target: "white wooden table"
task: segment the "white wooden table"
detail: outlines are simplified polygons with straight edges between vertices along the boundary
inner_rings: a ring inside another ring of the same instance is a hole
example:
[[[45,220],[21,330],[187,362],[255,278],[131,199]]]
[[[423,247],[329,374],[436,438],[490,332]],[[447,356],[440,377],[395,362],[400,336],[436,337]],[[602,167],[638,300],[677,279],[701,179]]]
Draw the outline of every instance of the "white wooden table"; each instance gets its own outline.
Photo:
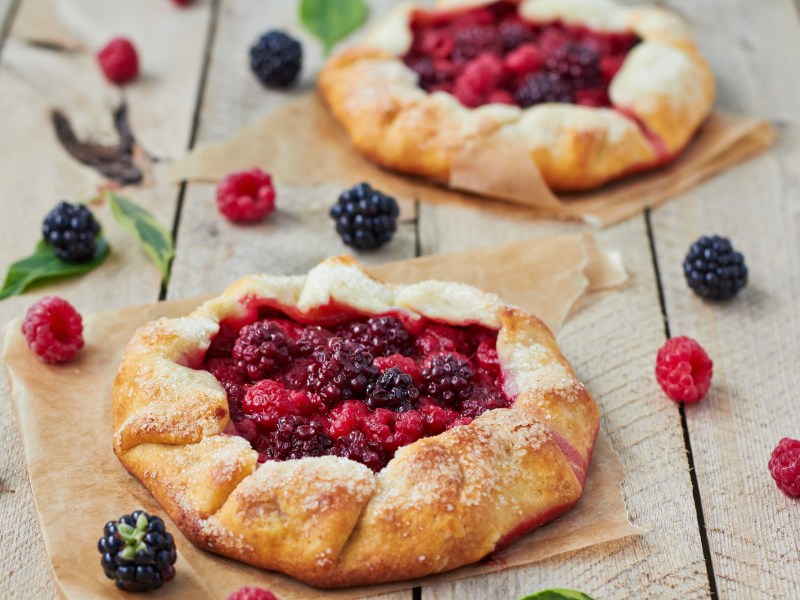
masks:
[[[602,407],[602,425],[627,470],[623,489],[632,521],[646,531],[640,539],[596,546],[526,567],[388,596],[393,600],[463,598],[512,599],[547,586],[581,589],[597,598],[792,598],[800,596],[800,504],[777,491],[765,468],[770,452],[781,436],[800,437],[798,360],[800,356],[800,82],[800,22],[792,0],[666,0],[689,19],[718,79],[720,109],[773,120],[781,134],[774,150],[704,184],[660,209],[596,233],[603,246],[621,249],[634,281],[624,292],[600,296],[566,325],[559,341]],[[102,137],[111,134],[111,109],[120,101],[120,91],[104,83],[92,53],[113,34],[129,35],[140,49],[145,77],[125,91],[136,136],[151,153],[166,159],[179,157],[196,142],[222,139],[311,86],[321,59],[318,45],[303,35],[295,16],[295,0],[201,0],[190,10],[178,10],[165,0],[0,0],[3,43],[0,53],[0,270],[33,249],[43,215],[61,198],[77,200],[91,196],[103,180],[60,149],[49,124],[49,110],[58,105],[72,117],[79,132]],[[157,185],[125,191],[177,234],[177,253],[168,287],[163,290],[156,270],[116,226],[105,227],[114,253],[100,269],[83,277],[0,302],[0,323],[19,316],[42,293],[61,294],[85,312],[215,291],[238,275],[254,272],[299,273],[342,248],[326,214],[336,188],[280,187],[280,210],[266,225],[236,228],[218,217],[211,185]],[[4,386],[0,403],[0,598],[49,598],[56,595],[42,543],[13,412]],[[463,249],[577,229],[575,224],[503,218],[469,208],[403,201],[401,229],[392,245],[363,258],[369,263]],[[749,286],[734,303],[706,304],[688,292],[680,269],[683,256],[692,241],[705,232],[728,235],[745,254],[752,275]],[[695,336],[715,361],[714,385],[707,399],[684,410],[667,400],[653,379],[654,356],[668,334]],[[279,26],[303,38],[306,57],[302,83],[292,94],[265,91],[249,73],[246,50],[258,34]],[[26,41],[34,31],[51,40],[79,41],[85,49],[72,51]],[[374,0],[371,19],[378,18],[393,2]]]

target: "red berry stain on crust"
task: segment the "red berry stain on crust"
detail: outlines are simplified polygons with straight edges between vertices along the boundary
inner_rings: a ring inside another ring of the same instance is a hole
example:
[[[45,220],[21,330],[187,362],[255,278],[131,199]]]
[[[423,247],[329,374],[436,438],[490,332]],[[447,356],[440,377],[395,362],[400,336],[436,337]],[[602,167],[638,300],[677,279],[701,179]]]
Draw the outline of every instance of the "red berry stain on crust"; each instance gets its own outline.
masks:
[[[390,461],[398,448],[418,440],[470,422],[485,411],[510,406],[511,400],[502,392],[502,376],[496,349],[497,332],[476,325],[456,326],[432,322],[405,322],[399,314],[365,317],[351,314],[350,321],[333,320],[323,309],[318,322],[299,321],[253,298],[251,304],[261,306],[249,312],[249,321],[233,323],[224,320],[207,353],[202,367],[214,375],[228,394],[230,413],[236,433],[249,441],[262,461],[330,455],[355,460],[378,472]]]
[[[523,108],[545,102],[577,103],[589,106],[609,106],[608,85],[622,65],[627,54],[640,40],[632,33],[606,33],[558,22],[538,23],[523,21],[517,11],[517,3],[510,0],[501,0],[484,7],[432,12],[416,10],[411,17],[412,45],[403,60],[418,76],[418,84],[428,92],[443,91],[454,94],[465,106],[472,108],[489,103],[517,104]]]
[[[139,73],[139,62],[137,52],[130,40],[121,37],[113,39],[97,53],[97,59],[106,78],[113,83],[120,85],[128,83],[135,79]]]
[[[710,387],[713,371],[713,363],[701,346],[694,340],[684,336],[669,339],[659,351],[657,356],[655,372],[658,383],[669,397],[674,401],[692,403],[697,402],[704,397]]]
[[[22,325],[22,332],[30,349],[44,362],[54,364],[65,362],[73,359],[84,345],[81,315],[66,300],[56,297],[44,297],[28,309]]]

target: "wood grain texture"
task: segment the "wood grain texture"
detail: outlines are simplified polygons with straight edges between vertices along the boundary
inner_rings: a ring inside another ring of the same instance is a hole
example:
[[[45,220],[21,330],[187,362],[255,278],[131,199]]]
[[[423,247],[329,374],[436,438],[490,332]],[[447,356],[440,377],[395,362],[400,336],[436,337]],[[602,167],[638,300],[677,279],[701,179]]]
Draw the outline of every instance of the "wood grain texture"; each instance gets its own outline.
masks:
[[[800,413],[797,409],[797,379],[795,362],[800,355],[800,318],[797,311],[800,292],[800,190],[797,167],[800,158],[800,81],[788,75],[792,58],[800,55],[800,25],[794,4],[789,0],[764,3],[674,0],[667,3],[680,8],[695,24],[701,46],[719,79],[720,106],[727,110],[771,119],[780,129],[778,144],[769,153],[699,187],[677,201],[652,213],[652,221],[671,334],[697,338],[715,362],[712,390],[701,404],[686,408],[688,425],[720,599],[793,598],[800,596],[800,504],[779,492],[766,469],[771,452],[781,437],[800,438]],[[702,301],[689,291],[683,277],[681,263],[691,243],[700,235],[717,233],[727,236],[744,255],[750,270],[750,285],[735,299],[722,305]]]
[[[678,410],[662,395],[652,376],[654,355],[665,339],[644,221],[640,217],[596,234],[603,246],[621,250],[633,283],[623,291],[597,297],[567,323],[559,336],[560,345],[600,404],[603,430],[607,432],[627,472],[622,488],[633,523],[646,530],[640,539],[606,544],[525,567],[449,584],[423,588],[423,599],[492,598],[515,598],[545,587],[567,587],[581,590],[597,598],[700,598],[708,595],[708,582],[702,553]],[[424,254],[460,250],[534,236],[538,234],[577,229],[575,225],[505,219],[459,207],[423,204],[419,208],[421,247]]]
[[[58,31],[67,31],[84,45],[85,51],[64,52],[30,44],[16,37],[14,27],[0,57],[0,114],[3,120],[3,134],[0,138],[0,196],[4,217],[0,222],[0,235],[4,249],[0,256],[0,269],[4,272],[11,262],[31,252],[39,236],[41,220],[60,198],[76,201],[92,197],[103,180],[98,174],[70,158],[57,142],[48,118],[51,108],[59,107],[71,117],[79,135],[113,142],[111,111],[122,99],[120,90],[104,82],[92,52],[113,35],[129,35],[141,50],[142,78],[126,90],[134,133],[149,152],[164,158],[184,153],[190,134],[210,14],[208,2],[183,12],[163,0],[138,1],[135,9],[125,0],[54,0],[51,17],[58,20]],[[0,377],[0,435],[5,442],[0,451],[0,598],[47,598],[56,596],[37,523],[25,463],[6,387],[5,377]],[[113,223],[107,207],[95,210],[113,250],[105,265],[84,277],[41,288],[0,303],[0,323],[18,317],[43,293],[63,295],[82,312],[153,301],[158,297],[161,277],[134,241]],[[172,225],[177,197],[174,185],[151,185],[123,192],[146,207],[167,227]],[[26,19],[39,18],[40,11],[29,12],[23,0],[15,16],[15,25],[36,31]],[[95,544],[94,533],[89,539],[75,542]]]

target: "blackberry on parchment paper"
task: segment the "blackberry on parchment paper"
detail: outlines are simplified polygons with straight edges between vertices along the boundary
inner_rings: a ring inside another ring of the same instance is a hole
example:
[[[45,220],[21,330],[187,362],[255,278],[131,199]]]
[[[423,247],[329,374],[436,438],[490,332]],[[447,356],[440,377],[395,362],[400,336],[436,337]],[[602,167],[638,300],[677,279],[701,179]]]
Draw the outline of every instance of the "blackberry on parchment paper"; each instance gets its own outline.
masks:
[[[130,514],[123,515],[118,521],[110,521],[105,525],[103,537],[98,541],[98,550],[102,555],[101,564],[107,577],[114,580],[119,589],[137,592],[157,589],[174,578],[177,555],[173,536],[166,531],[163,520],[157,516],[152,516],[140,509]]]

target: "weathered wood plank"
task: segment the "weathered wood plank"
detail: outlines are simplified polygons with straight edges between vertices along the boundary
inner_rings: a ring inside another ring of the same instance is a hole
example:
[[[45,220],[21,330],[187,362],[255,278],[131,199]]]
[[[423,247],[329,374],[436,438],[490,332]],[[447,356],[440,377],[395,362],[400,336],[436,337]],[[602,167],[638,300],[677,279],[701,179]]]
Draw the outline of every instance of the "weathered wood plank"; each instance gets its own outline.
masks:
[[[342,189],[335,185],[309,186],[281,185],[277,187],[276,211],[263,223],[252,225],[236,225],[227,221],[217,210],[214,185],[192,184],[187,187],[178,234],[178,251],[168,292],[168,297],[180,297],[219,290],[236,277],[255,272],[302,273],[329,255],[355,252],[342,244],[335,231],[327,211]],[[198,126],[198,143],[227,138],[250,122],[313,88],[317,72],[323,61],[320,44],[305,34],[297,19],[295,3],[266,4],[257,0],[222,3],[217,24],[206,89]],[[265,31],[273,28],[284,29],[301,39],[305,53],[300,83],[289,91],[278,91],[265,89],[250,71],[248,53],[250,45]],[[364,263],[382,262],[413,256],[415,251],[414,203],[401,200],[401,225],[392,243],[375,252],[357,254]],[[373,2],[372,19],[376,19],[391,2]]]
[[[635,541],[606,544],[524,567],[451,584],[423,588],[423,599],[468,598],[514,598],[544,587],[567,587],[582,590],[597,598],[651,597],[666,598],[698,598],[708,595],[708,582],[702,553],[679,416],[675,406],[662,395],[652,375],[654,356],[665,338],[645,226],[642,219],[634,219],[596,234],[603,246],[621,249],[626,267],[632,274],[632,285],[623,291],[600,297],[569,321],[558,338],[581,378],[597,398],[602,410],[602,424],[626,469],[626,478],[622,487],[632,521],[644,529],[644,535]],[[463,208],[424,204],[419,209],[421,248],[427,254],[521,239],[547,232],[576,229],[573,225],[504,219]]]
[[[770,453],[781,437],[800,437],[800,414],[796,408],[797,379],[793,365],[800,353],[800,322],[797,311],[800,288],[800,187],[796,168],[800,158],[800,83],[788,74],[793,68],[793,57],[800,55],[800,28],[796,8],[790,0],[765,3],[669,0],[695,23],[700,43],[719,79],[719,105],[726,110],[769,118],[782,128],[777,146],[767,154],[709,182],[651,215],[671,335],[688,335],[699,340],[715,362],[714,382],[709,396],[698,405],[687,407],[686,413],[716,579],[720,598],[789,598],[800,594],[800,565],[798,505],[778,491],[766,470]],[[690,292],[683,277],[681,264],[690,244],[702,234],[726,234],[745,255],[751,271],[750,284],[736,300],[723,304],[704,303]]]
[[[103,81],[92,52],[112,35],[129,35],[139,47],[144,77],[126,90],[134,133],[148,151],[161,157],[174,157],[184,152],[190,135],[210,12],[206,2],[183,12],[164,0],[146,0],[133,4],[119,0],[60,0],[52,18],[63,17],[60,25],[85,44],[86,52],[64,52],[32,46],[12,35],[3,48],[0,65],[0,114],[3,120],[3,134],[0,138],[0,195],[4,217],[0,224],[4,250],[0,255],[0,270],[4,271],[12,261],[29,253],[38,239],[42,217],[59,199],[80,200],[91,197],[103,180],[88,168],[77,163],[58,145],[49,122],[49,111],[56,106],[66,111],[80,134],[112,141],[111,109],[121,100],[121,92]],[[0,597],[45,598],[56,596],[40,536],[23,456],[4,378],[0,376],[0,437],[7,441],[0,448],[0,586]],[[159,274],[135,243],[112,222],[107,208],[97,211],[113,250],[110,258],[100,269],[83,277],[0,302],[0,323],[23,315],[26,308],[43,293],[63,295],[83,311],[147,302],[157,299],[160,287]],[[133,190],[128,195],[148,208],[168,227],[172,225],[177,197],[174,185],[157,185]],[[30,16],[23,1],[13,23],[22,27]],[[9,4],[1,2],[0,13]]]

